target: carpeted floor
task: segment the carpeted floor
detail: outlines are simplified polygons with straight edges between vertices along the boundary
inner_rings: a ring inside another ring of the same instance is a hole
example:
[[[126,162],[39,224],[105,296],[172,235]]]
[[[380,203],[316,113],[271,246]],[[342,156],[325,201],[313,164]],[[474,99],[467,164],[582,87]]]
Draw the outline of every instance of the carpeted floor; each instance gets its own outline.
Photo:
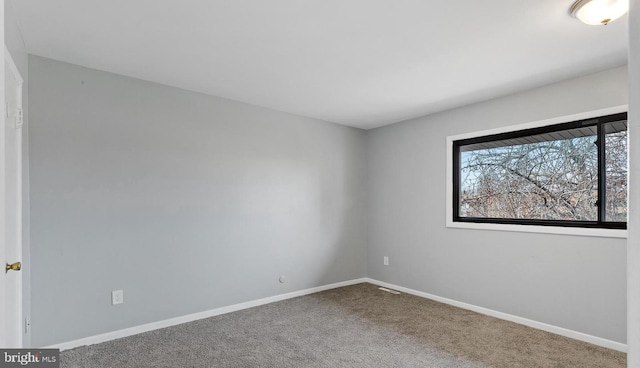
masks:
[[[104,343],[62,352],[61,367],[105,368],[162,367],[329,367],[333,368],[414,367],[595,367],[602,368],[627,366],[625,354],[421,298],[405,294],[395,295],[379,290],[372,284],[358,284],[223,315]]]

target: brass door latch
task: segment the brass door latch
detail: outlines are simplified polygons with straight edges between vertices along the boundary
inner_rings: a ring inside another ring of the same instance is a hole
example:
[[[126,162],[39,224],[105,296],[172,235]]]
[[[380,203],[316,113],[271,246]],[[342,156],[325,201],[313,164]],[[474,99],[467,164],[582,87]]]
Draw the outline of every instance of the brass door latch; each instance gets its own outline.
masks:
[[[16,271],[20,271],[21,269],[21,262],[16,262],[12,264],[8,264],[8,262],[5,267],[5,273],[6,273],[10,270]]]

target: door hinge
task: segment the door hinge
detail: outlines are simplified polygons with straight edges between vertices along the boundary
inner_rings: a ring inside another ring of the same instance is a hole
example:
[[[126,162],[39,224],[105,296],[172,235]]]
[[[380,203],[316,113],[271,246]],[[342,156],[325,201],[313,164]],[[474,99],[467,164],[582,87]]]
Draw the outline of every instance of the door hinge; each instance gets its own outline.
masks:
[[[20,108],[16,110],[15,117],[15,128],[18,128],[22,126],[24,121],[24,115],[23,110],[24,109]]]

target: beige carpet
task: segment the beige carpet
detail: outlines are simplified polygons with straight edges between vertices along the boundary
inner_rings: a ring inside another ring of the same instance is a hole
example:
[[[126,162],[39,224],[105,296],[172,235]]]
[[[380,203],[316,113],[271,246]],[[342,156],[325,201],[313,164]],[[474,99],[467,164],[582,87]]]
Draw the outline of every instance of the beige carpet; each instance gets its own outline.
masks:
[[[360,284],[314,294],[91,346],[62,352],[61,367],[276,367],[360,367],[364,368],[379,367],[591,367],[626,367],[625,354],[406,294],[395,295],[382,291],[372,284]]]

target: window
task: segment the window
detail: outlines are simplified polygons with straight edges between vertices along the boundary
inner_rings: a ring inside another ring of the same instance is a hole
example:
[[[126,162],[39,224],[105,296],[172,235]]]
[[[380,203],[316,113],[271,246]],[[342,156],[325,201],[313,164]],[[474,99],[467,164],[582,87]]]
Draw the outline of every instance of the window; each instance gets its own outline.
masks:
[[[483,136],[452,140],[453,222],[459,222],[618,229],[626,229],[627,213],[627,112],[610,115]]]

